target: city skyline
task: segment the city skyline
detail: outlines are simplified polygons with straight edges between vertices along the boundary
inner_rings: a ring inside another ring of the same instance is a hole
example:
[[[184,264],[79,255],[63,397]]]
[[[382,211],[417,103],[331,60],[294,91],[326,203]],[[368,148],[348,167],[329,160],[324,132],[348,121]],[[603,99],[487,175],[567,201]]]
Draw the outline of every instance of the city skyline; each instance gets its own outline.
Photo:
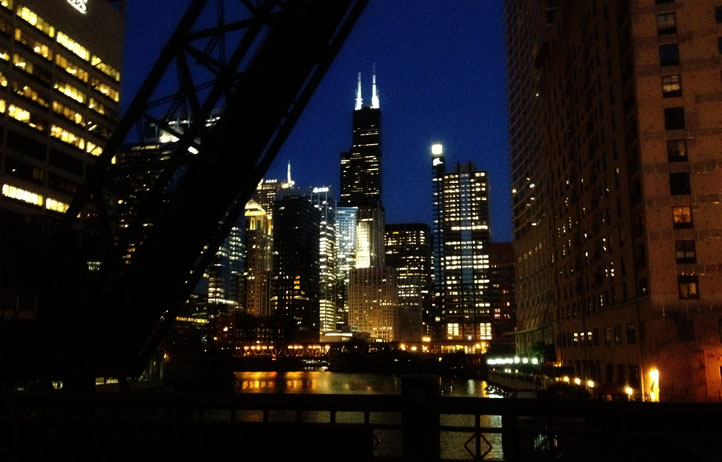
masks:
[[[508,161],[502,2],[457,2],[452,9],[443,1],[416,2],[412,10],[397,2],[378,0],[369,4],[265,177],[284,179],[288,160],[292,163],[293,177],[299,186],[331,186],[339,192],[339,158],[350,142],[351,117],[355,106],[358,72],[362,74],[364,103],[371,103],[371,74],[375,62],[380,103],[383,113],[383,197],[389,223],[416,222],[431,223],[431,197],[430,144],[438,142],[444,143],[449,164],[471,161],[489,172],[491,188],[492,238],[496,241],[511,241],[510,183]],[[125,70],[121,103],[125,108],[138,88],[188,2],[159,1],[149,5],[131,0],[126,5],[126,43]],[[137,42],[146,44],[143,54],[135,52]],[[152,18],[161,16],[168,19],[160,23]]]

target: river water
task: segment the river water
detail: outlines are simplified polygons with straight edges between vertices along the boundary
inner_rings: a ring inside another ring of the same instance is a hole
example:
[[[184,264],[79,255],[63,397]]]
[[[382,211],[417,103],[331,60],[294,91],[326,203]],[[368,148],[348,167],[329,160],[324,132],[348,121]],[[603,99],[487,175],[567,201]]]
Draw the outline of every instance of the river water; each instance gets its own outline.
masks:
[[[236,372],[235,392],[241,393],[337,394],[401,394],[401,376],[366,373],[346,373],[319,371],[265,372]],[[441,426],[462,426],[471,427],[468,432],[441,432],[440,439],[442,460],[468,460],[470,456],[464,447],[465,442],[473,435],[474,416],[468,415],[449,415],[441,414]],[[484,381],[471,379],[459,379],[443,378],[441,385],[442,397],[500,397]],[[373,454],[380,456],[401,457],[401,445],[400,430],[374,430],[379,443]],[[490,449],[488,460],[504,460],[501,448],[501,437],[497,432],[483,435],[489,442],[483,444],[483,450]],[[400,424],[400,416],[392,413],[377,413],[371,416],[371,422]],[[482,427],[501,427],[501,416],[482,416]],[[358,413],[338,413],[337,422],[354,422],[364,417]],[[280,420],[294,418],[295,414],[285,416],[281,413],[276,417]],[[325,415],[320,419],[326,419]],[[469,446],[473,449],[473,443]]]
[[[285,372],[264,371],[260,372],[235,372],[236,381],[234,391],[240,393],[283,393],[306,394],[401,394],[401,376],[366,373],[345,373],[322,371],[293,371]],[[442,396],[489,397],[501,397],[488,388],[485,381],[473,379],[460,379],[442,378],[441,390]]]

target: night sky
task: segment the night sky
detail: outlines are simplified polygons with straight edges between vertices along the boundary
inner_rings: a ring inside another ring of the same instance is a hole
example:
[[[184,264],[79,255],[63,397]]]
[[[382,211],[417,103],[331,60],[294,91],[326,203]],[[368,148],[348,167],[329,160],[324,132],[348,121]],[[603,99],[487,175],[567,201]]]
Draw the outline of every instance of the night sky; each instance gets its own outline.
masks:
[[[430,145],[436,141],[444,144],[447,164],[472,161],[478,168],[488,170],[491,185],[492,235],[494,241],[511,241],[510,185],[508,160],[503,11],[502,0],[372,0],[347,40],[265,178],[285,178],[288,159],[292,164],[293,178],[299,186],[333,186],[338,196],[340,152],[347,150],[351,142],[351,115],[354,107],[357,73],[362,72],[364,104],[371,104],[371,69],[375,62],[382,115],[382,155],[383,197],[388,223],[420,222],[431,223],[431,182]],[[124,108],[135,93],[190,0],[126,0],[126,52],[124,66],[122,102]]]

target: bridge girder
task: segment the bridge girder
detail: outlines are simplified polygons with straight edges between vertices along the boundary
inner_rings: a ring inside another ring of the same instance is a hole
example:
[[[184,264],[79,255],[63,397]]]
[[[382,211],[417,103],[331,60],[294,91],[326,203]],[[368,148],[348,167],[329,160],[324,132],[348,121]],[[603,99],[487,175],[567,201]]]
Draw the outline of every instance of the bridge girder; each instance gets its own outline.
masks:
[[[59,277],[52,285],[53,296],[42,297],[48,320],[64,333],[50,336],[60,345],[57,366],[68,378],[104,375],[121,377],[138,375],[170,326],[296,122],[366,4],[368,0],[193,0],[172,36],[65,214],[64,225],[50,263]],[[176,137],[163,160],[139,165],[137,169],[115,165],[114,159],[136,127],[141,131],[151,123]],[[152,171],[153,185],[140,196],[123,185],[122,178],[143,170]],[[81,277],[67,270],[68,262],[86,258],[91,253],[102,262],[99,272]],[[118,201],[132,204],[132,218],[121,232],[116,230]],[[80,234],[83,242],[95,242],[93,252],[81,254],[75,244]],[[172,121],[186,120],[182,130]],[[212,115],[216,123],[206,123]]]

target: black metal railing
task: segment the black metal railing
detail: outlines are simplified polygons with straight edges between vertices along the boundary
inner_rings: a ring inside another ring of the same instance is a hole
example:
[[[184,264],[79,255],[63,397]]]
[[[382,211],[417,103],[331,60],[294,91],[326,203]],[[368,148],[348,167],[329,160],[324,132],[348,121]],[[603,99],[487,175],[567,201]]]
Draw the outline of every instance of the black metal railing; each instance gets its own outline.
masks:
[[[237,394],[219,395],[164,393],[0,393],[0,460],[88,459],[99,455],[100,460],[123,460],[140,455],[181,460],[275,460],[308,458],[312,460],[393,460],[426,461],[479,460],[536,461],[719,460],[718,442],[722,432],[722,408],[719,404],[570,401],[441,397],[430,380],[405,382],[401,395]]]

